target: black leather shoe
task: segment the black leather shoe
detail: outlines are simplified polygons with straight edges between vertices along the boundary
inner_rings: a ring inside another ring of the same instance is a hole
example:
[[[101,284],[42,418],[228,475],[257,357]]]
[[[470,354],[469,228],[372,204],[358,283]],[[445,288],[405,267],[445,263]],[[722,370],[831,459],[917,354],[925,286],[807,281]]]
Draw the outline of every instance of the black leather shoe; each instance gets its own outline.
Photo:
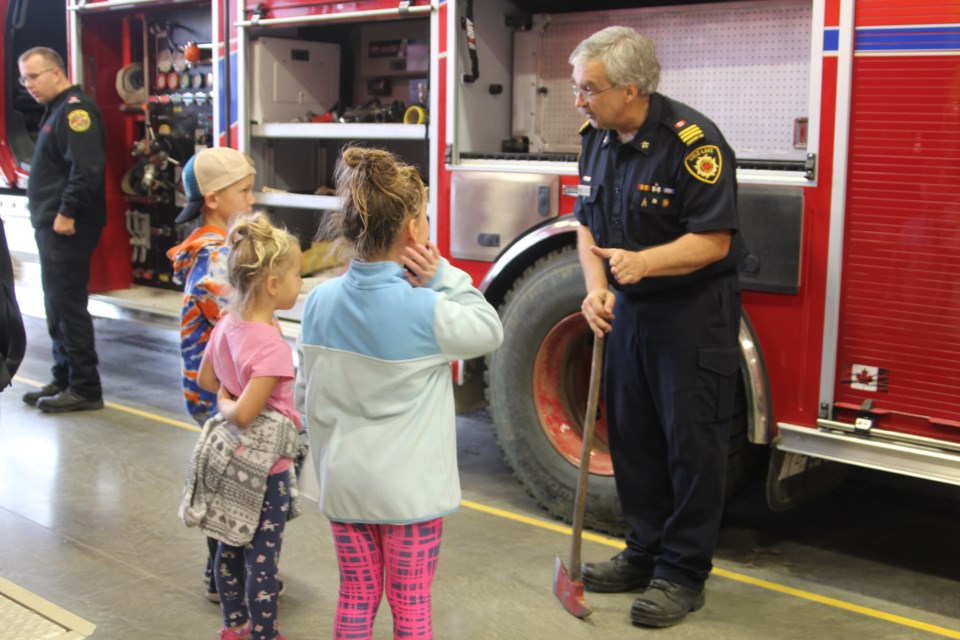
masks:
[[[59,393],[54,396],[40,399],[37,403],[38,408],[45,413],[56,413],[76,411],[100,409],[104,407],[102,397],[92,398],[85,398],[68,389]]]
[[[41,398],[54,396],[64,390],[64,389],[54,382],[51,382],[38,390],[25,393],[22,398],[25,403],[31,406],[36,406],[38,402]]]
[[[654,578],[650,583],[648,589],[638,598],[634,602],[631,609],[631,620],[636,625],[655,627],[668,627],[682,622],[689,612],[697,611],[704,606],[705,600],[704,591],[695,589],[659,578]]]
[[[581,568],[584,588],[589,591],[607,593],[624,592],[646,587],[652,576],[652,570],[643,570],[625,559],[623,551],[608,561],[596,563],[583,563]]]

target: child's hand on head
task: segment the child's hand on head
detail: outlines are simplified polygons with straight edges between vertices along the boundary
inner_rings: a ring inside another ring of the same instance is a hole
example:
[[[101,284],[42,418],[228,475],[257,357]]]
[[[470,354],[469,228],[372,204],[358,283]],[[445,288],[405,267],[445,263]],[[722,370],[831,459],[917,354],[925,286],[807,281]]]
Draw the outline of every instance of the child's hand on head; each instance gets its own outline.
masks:
[[[438,248],[433,242],[428,241],[425,245],[417,243],[409,245],[405,248],[404,253],[401,258],[406,269],[404,273],[405,277],[412,286],[427,286],[436,274],[439,265],[440,255]]]

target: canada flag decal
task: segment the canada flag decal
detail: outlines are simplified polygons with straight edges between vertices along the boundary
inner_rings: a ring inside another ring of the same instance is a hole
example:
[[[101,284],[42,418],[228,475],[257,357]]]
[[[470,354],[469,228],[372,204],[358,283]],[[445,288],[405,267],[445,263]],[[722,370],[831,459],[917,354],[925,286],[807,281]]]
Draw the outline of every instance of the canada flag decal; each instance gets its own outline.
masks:
[[[884,393],[888,391],[889,385],[889,370],[873,366],[858,364],[854,363],[850,369],[850,378],[841,380],[841,384],[849,384],[851,388],[857,390],[878,393],[876,392]]]

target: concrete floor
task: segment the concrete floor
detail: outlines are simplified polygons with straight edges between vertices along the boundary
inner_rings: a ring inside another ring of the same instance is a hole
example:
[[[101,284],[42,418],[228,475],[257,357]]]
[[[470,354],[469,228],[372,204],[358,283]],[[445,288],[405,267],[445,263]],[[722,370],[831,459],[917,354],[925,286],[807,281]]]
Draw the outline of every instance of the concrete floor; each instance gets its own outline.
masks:
[[[638,637],[736,639],[872,638],[877,639],[960,638],[960,503],[952,489],[930,497],[930,486],[880,486],[872,479],[860,480],[811,506],[781,516],[766,513],[758,486],[730,506],[704,608],[680,626],[658,632],[631,627],[627,614],[634,594],[586,595],[595,612],[586,622],[564,613],[551,590],[554,556],[568,554],[567,529],[546,517],[510,476],[482,414],[458,418],[459,450],[465,507],[447,519],[440,565],[434,589],[434,636],[445,639],[590,639]],[[175,515],[186,467],[196,436],[180,404],[176,331],[118,320],[96,320],[107,409],[62,416],[44,415],[20,402],[21,394],[48,380],[49,347],[42,321],[28,317],[29,354],[13,386],[0,394],[0,576],[96,624],[98,640],[216,638],[220,609],[204,599],[201,578],[205,554],[203,535],[182,525]],[[288,527],[280,570],[288,588],[279,615],[288,639],[330,638],[338,578],[327,522],[314,507]],[[593,535],[584,543],[584,559],[606,559],[620,548],[620,541]],[[382,604],[374,638],[391,638],[390,608]],[[20,637],[0,628],[0,638]]]

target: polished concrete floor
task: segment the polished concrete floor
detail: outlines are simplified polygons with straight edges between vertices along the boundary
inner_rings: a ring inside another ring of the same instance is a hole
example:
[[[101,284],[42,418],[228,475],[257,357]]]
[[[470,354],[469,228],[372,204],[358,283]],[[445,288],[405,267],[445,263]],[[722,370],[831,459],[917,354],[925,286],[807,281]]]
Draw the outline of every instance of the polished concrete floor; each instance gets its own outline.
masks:
[[[447,519],[440,565],[434,589],[434,636],[444,639],[585,639],[642,637],[731,639],[856,638],[889,639],[960,638],[960,501],[953,492],[927,486],[878,484],[873,478],[857,479],[833,495],[789,514],[772,515],[764,511],[760,487],[755,487],[729,507],[705,607],[680,626],[658,632],[631,627],[628,616],[633,594],[586,595],[595,613],[585,622],[564,613],[550,589],[555,555],[568,553],[567,529],[546,517],[518,486],[503,463],[483,414],[458,419],[464,508]],[[176,333],[171,329],[115,320],[96,320],[108,408],[100,411],[47,416],[21,403],[20,395],[48,380],[48,345],[42,321],[28,317],[29,354],[13,386],[0,394],[0,576],[97,625],[94,639],[214,639],[220,623],[218,607],[204,600],[201,579],[205,550],[201,534],[182,525],[175,515],[185,472],[196,434],[180,406]],[[330,638],[338,578],[327,522],[314,507],[288,527],[280,570],[288,586],[280,611],[282,629],[290,640]],[[603,559],[617,552],[620,541],[591,535],[583,549],[585,559]],[[374,638],[391,638],[390,608],[383,603]],[[0,629],[0,638],[21,638],[11,629]]]

